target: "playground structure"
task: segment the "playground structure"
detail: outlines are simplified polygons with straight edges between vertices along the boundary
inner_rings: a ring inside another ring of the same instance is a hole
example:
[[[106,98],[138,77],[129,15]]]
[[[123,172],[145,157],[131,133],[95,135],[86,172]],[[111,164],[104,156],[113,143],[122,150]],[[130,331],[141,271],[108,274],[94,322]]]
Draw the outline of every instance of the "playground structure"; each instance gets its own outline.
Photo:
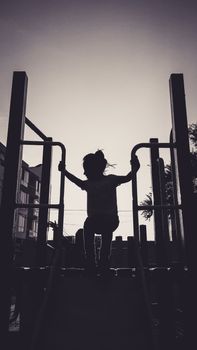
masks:
[[[66,151],[64,145],[45,136],[25,115],[27,87],[27,77],[25,72],[14,72],[11,100],[5,164],[4,181],[1,210],[0,214],[2,231],[1,236],[2,241],[1,266],[3,284],[1,301],[1,321],[4,339],[9,344],[9,335],[8,331],[11,289],[14,280],[18,280],[22,291],[23,298],[20,311],[21,325],[20,329],[21,337],[21,347],[28,348],[32,350],[44,349],[47,343],[45,326],[58,284],[67,289],[70,282],[70,293],[68,297],[72,298],[72,283],[83,289],[90,288],[93,294],[96,293],[87,280],[82,278],[83,269],[67,269],[61,270],[61,253],[64,215],[64,175],[62,171],[60,182],[60,198],[58,204],[49,204],[49,193],[52,147],[56,146],[61,148],[62,155],[61,160],[65,165]],[[158,139],[150,139],[150,143],[142,143],[135,146],[130,154],[132,159],[139,148],[150,148],[150,153],[154,204],[148,208],[154,210],[155,237],[157,264],[153,269],[143,265],[143,243],[145,235],[144,227],[139,227],[138,212],[147,208],[138,204],[137,185],[137,174],[132,180],[134,237],[136,260],[136,269],[112,270],[113,276],[109,289],[113,300],[113,288],[119,290],[125,282],[124,276],[129,284],[134,278],[137,282],[137,290],[135,296],[140,295],[139,307],[141,311],[143,334],[146,340],[140,349],[155,349],[159,350],[179,348],[183,349],[190,348],[196,344],[194,323],[196,300],[195,289],[196,253],[197,239],[195,234],[197,223],[195,212],[195,200],[192,187],[192,175],[189,154],[189,146],[183,74],[172,74],[170,78],[170,89],[172,116],[172,128],[169,143],[159,143]],[[36,261],[34,266],[15,268],[13,264],[13,244],[12,235],[15,209],[19,207],[28,208],[39,208],[39,218]],[[16,203],[16,194],[19,187],[23,145],[43,145],[43,154],[41,188],[40,204],[22,204]],[[55,246],[51,266],[46,266],[46,240],[48,208],[54,208],[58,210],[58,221],[55,233]],[[160,148],[169,148],[171,156],[173,191],[173,202],[170,206],[165,200],[163,175],[164,171],[163,161],[159,155]],[[169,239],[167,211],[172,210],[175,227],[173,234],[173,240],[176,245],[178,260],[176,264],[172,264],[169,258]],[[41,139],[41,141],[30,141],[24,140],[24,129],[26,123]],[[179,340],[176,327],[176,308],[181,308],[183,333]],[[154,325],[154,313],[151,294],[156,294],[157,305],[158,327]],[[97,297],[105,301],[105,293],[101,292]],[[60,276],[64,273],[64,283],[58,283]],[[127,307],[132,312],[131,304]],[[133,288],[128,287],[129,294]],[[79,302],[78,308],[83,307]],[[121,310],[119,314],[124,317]]]

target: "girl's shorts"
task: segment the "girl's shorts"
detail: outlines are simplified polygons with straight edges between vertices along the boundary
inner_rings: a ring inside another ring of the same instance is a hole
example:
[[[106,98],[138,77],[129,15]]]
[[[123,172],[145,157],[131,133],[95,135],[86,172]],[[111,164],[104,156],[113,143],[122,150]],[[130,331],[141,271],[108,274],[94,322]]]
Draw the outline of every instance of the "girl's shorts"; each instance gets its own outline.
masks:
[[[102,234],[106,232],[112,232],[116,230],[119,225],[119,217],[115,215],[93,215],[95,216],[87,217],[87,218],[84,223],[84,228],[86,228],[89,230],[94,231],[95,234]]]

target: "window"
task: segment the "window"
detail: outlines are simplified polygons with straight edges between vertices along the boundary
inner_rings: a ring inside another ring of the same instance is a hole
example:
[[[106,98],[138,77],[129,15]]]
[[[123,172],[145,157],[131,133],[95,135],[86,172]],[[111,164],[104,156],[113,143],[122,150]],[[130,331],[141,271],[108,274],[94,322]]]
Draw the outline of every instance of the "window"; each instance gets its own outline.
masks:
[[[35,233],[37,233],[38,229],[38,222],[39,221],[36,220],[32,221],[32,231]]]
[[[28,187],[29,177],[29,172],[23,168],[22,169],[22,174],[21,183],[26,187]]]
[[[18,232],[24,232],[25,226],[25,217],[24,217],[21,215],[19,215],[18,218]]]
[[[36,182],[36,193],[40,194],[40,183],[37,179]]]
[[[197,193],[197,178],[194,178],[193,183],[194,194],[195,193]]]
[[[20,194],[20,202],[24,204],[27,204],[29,200],[29,194],[28,194],[23,191],[21,191]]]
[[[34,209],[33,211],[34,215],[38,216],[39,214],[39,208],[34,208]],[[35,199],[34,202],[34,204],[39,204],[38,200]]]

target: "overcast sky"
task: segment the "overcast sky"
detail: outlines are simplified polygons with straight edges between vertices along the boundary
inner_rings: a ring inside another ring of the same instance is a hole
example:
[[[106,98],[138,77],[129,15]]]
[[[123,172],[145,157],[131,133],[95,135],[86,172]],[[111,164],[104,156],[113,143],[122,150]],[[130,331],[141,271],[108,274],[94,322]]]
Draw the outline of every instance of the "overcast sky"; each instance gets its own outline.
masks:
[[[12,76],[13,71],[26,71],[29,79],[28,88],[27,115],[46,135],[64,143],[67,149],[67,169],[83,179],[82,158],[86,153],[93,152],[99,148],[103,149],[109,162],[118,164],[111,172],[117,174],[126,174],[129,170],[130,151],[135,144],[141,142],[148,142],[150,137],[158,137],[160,141],[168,142],[171,123],[169,92],[168,81],[171,73],[184,73],[189,124],[196,121],[197,59],[197,1],[165,0],[90,0],[61,0],[42,1],[32,0],[18,1],[0,0],[0,50],[1,54],[0,69],[0,141],[6,144],[7,127]],[[126,236],[132,233],[132,227],[130,219],[131,201],[131,187],[129,183],[118,190],[118,196],[121,224],[116,233]],[[142,165],[139,174],[139,196],[141,201],[150,190],[149,164],[148,151],[137,152]],[[66,182],[65,204],[67,209],[84,210],[86,206],[86,196],[83,192]],[[72,234],[81,226],[86,212],[65,211],[65,232]],[[57,165],[61,155],[55,149],[54,154],[52,178],[52,202],[58,202],[58,180]],[[42,153],[29,148],[24,150],[24,158],[31,166],[39,164]],[[26,137],[33,139],[32,135],[27,131]],[[150,228],[149,236],[153,235]],[[55,218],[53,211],[51,219]]]

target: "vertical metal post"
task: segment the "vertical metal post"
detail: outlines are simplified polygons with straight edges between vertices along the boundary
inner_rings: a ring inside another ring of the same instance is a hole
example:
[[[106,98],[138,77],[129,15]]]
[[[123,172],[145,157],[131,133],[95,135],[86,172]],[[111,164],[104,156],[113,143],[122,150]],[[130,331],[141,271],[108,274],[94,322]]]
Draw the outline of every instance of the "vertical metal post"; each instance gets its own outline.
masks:
[[[147,236],[146,225],[140,225],[140,235],[141,251],[143,264],[144,266],[148,266],[148,251],[147,240]]]
[[[128,259],[128,267],[136,267],[137,265],[136,258],[135,245],[134,238],[133,236],[129,236],[127,239]]]
[[[139,248],[139,225],[138,208],[138,201],[137,184],[137,176],[136,172],[133,173],[132,182],[132,199],[133,217],[133,227],[135,242],[138,246]],[[135,153],[133,152],[131,152],[131,161],[134,161]]]
[[[197,269],[197,259],[196,250],[197,244],[196,225],[197,227],[196,210],[194,204],[194,199],[192,181],[192,172],[190,158],[187,118],[185,96],[183,76],[182,74],[172,74],[170,78],[171,110],[172,108],[172,122],[173,128],[172,132],[173,142],[176,142],[175,158],[176,170],[176,174],[179,180],[180,194],[182,206],[182,214],[183,224],[185,243],[187,262],[190,269]]]
[[[174,348],[175,334],[175,330],[173,318],[174,314],[173,294],[171,277],[167,270],[161,270],[158,274],[157,288],[159,305],[158,309],[160,318],[160,333],[161,349],[165,349],[170,347]],[[168,224],[168,214],[167,210],[163,208],[160,213],[161,217],[160,230],[160,241],[162,245],[163,261],[164,265],[169,265],[171,256],[170,251],[170,244]],[[167,205],[166,197],[165,188],[165,181],[164,162],[162,158],[159,158],[158,161],[159,180],[160,194],[160,205]]]
[[[162,230],[162,215],[161,210],[155,209],[154,212],[154,224],[155,234],[156,252],[157,264],[160,266],[165,266],[166,264],[166,259],[164,245]],[[151,163],[151,167],[152,185],[154,204],[155,205],[161,205],[160,181],[159,174],[159,168],[158,164],[159,156],[159,148],[157,147],[153,147],[150,149]],[[156,138],[151,138],[150,141],[151,144],[156,144],[158,143],[158,139]]]
[[[175,338],[176,334],[175,329],[175,309],[173,291],[173,283],[171,273],[168,269],[164,268],[156,270],[156,276],[157,274],[156,281],[157,296],[158,304],[158,313],[160,325],[159,330],[159,349],[163,350],[170,349],[175,349]]]
[[[196,312],[197,305],[196,296],[197,291],[196,284],[196,279],[197,257],[196,253],[197,241],[196,229],[197,225],[197,220],[192,181],[192,172],[190,160],[190,156],[187,118],[185,96],[183,74],[172,74],[169,82],[170,88],[172,119],[172,134],[173,140],[176,144],[175,159],[176,173],[179,184],[180,193],[179,194],[182,205],[182,215],[181,219],[185,242],[186,259],[189,271],[188,272],[188,278],[186,287],[189,292],[189,298],[187,294],[185,301],[185,312],[186,338],[186,344],[187,348],[196,348],[197,344],[195,324]]]
[[[181,229],[180,219],[179,214],[179,209],[176,208],[171,210],[171,215],[172,235],[172,239],[176,246],[178,255],[178,259],[183,266],[185,262],[184,243],[184,234]],[[178,180],[176,174],[175,152],[175,148],[170,148],[171,162],[172,181],[173,185],[173,203],[176,207],[178,204],[178,198],[177,193],[178,191],[177,186],[177,182]],[[172,131],[171,129],[170,136],[170,142],[172,145],[173,141]]]
[[[116,250],[115,254],[116,258],[116,263],[117,267],[124,267],[122,266],[123,260],[123,245],[122,236],[116,236],[115,244]]]
[[[13,77],[11,99],[8,130],[6,152],[5,165],[4,178],[0,216],[1,230],[1,245],[2,247],[0,257],[1,279],[2,282],[1,287],[0,309],[1,309],[0,317],[1,331],[5,337],[8,329],[9,317],[10,294],[11,272],[13,251],[12,242],[13,227],[15,206],[16,194],[20,184],[19,177],[19,173],[21,169],[22,155],[22,148],[20,145],[20,140],[23,139],[24,131],[25,118],[26,98],[28,77],[25,72],[14,72]]]
[[[167,209],[162,208],[164,209],[161,210],[162,220],[162,228],[161,233],[163,236],[163,246],[165,257],[165,261],[168,265],[169,264],[171,259],[170,246],[169,228],[168,219],[168,214]],[[159,171],[160,189],[161,205],[167,205],[166,194],[166,190],[165,186],[166,184],[165,177],[164,162],[162,158],[159,158],[158,161]]]
[[[64,194],[65,182],[65,178],[64,171],[61,171],[60,184],[60,195],[59,200],[60,208],[58,214],[58,224],[59,234],[59,238],[60,240],[62,236],[63,238],[63,233],[64,215]],[[64,166],[66,162],[66,151],[65,147],[62,147],[62,155],[61,162]]]
[[[143,264],[142,261],[140,254],[140,250],[139,229],[138,204],[137,187],[137,175],[135,171],[133,174],[132,182],[132,186],[133,208],[133,216],[134,238],[135,249],[136,261],[136,265],[139,279],[142,289],[147,318],[146,320],[147,322],[148,338],[149,344],[151,349],[156,349],[156,344],[155,335],[153,330],[153,326],[152,311],[151,309],[149,295],[146,283],[146,281]],[[135,156],[134,148],[131,153],[131,161],[133,161]]]
[[[43,204],[48,204],[49,202],[50,188],[50,174],[51,170],[52,152],[52,146],[46,143],[43,147],[42,171],[41,182],[40,202]],[[38,231],[37,244],[37,265],[44,266],[46,265],[46,244],[48,224],[48,215],[49,209],[46,207],[42,207],[44,208],[40,208],[39,213]],[[47,137],[46,142],[48,141],[52,142],[52,138],[48,138]]]

